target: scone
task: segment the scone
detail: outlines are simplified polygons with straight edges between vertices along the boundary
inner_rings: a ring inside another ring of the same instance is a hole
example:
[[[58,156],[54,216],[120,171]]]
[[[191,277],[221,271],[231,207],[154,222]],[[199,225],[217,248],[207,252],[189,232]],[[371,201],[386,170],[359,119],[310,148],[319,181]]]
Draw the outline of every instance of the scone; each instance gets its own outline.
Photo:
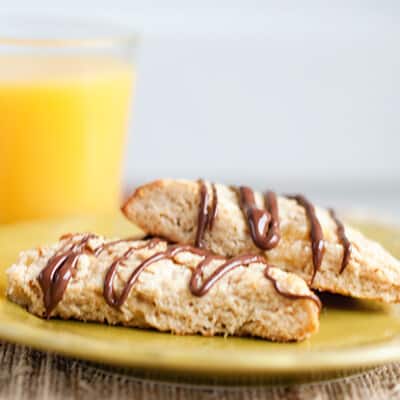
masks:
[[[283,269],[297,274],[308,282],[312,288],[366,299],[374,299],[387,302],[400,302],[400,263],[377,243],[368,239],[355,229],[343,225],[333,211],[315,207],[302,195],[279,197],[272,192],[262,194],[254,191],[247,187],[232,187],[200,181],[172,180],[160,180],[145,185],[137,189],[122,207],[124,214],[133,222],[150,234],[164,237],[173,242],[194,245],[224,256],[236,256],[248,253],[262,254],[268,262]]]
[[[320,303],[318,298],[301,278],[268,265],[260,255],[246,255],[230,259],[214,255],[207,251],[189,246],[171,245],[162,239],[136,240],[108,240],[93,234],[77,234],[63,236],[58,244],[22,252],[17,263],[8,269],[8,298],[39,316],[69,318],[86,321],[96,321],[135,327],[153,328],[178,334],[227,335],[249,335],[277,341],[297,341],[305,339],[318,330]]]

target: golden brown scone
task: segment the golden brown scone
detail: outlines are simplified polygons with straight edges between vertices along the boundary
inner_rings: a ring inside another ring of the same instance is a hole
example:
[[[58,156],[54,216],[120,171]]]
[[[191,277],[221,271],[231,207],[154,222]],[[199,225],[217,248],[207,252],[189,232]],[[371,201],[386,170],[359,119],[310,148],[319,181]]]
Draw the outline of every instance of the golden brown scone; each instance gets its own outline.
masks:
[[[237,189],[222,185],[215,185],[218,199],[216,215],[212,229],[206,229],[204,237],[204,246],[217,254],[232,256],[250,252],[262,253],[268,262],[285,270],[294,272],[310,283],[314,269],[310,236],[310,224],[304,208],[295,201],[284,197],[278,197],[281,239],[275,248],[265,251],[255,246],[250,236],[247,222],[242,211]],[[400,302],[400,263],[378,244],[366,238],[359,232],[349,226],[345,226],[345,233],[352,245],[352,251],[346,268],[340,274],[344,248],[338,237],[337,226],[329,213],[323,209],[316,207],[316,213],[323,231],[325,247],[322,263],[312,283],[312,288],[355,297],[390,302]],[[138,188],[127,201],[122,210],[129,219],[150,234],[162,236],[174,242],[193,244],[196,236],[200,198],[200,187],[198,182],[182,180],[158,180]],[[258,207],[264,207],[263,196],[259,193],[255,193],[255,199]],[[213,197],[211,185],[206,183],[209,195]]]
[[[110,305],[105,299],[103,291],[106,274],[113,262],[122,256],[122,260],[118,267],[113,284],[116,295],[120,295],[133,271],[146,259],[172,247],[160,239],[151,247],[149,241],[123,241],[105,246],[105,250],[96,254],[97,250],[110,241],[94,234],[86,240],[87,235],[77,234],[65,238],[53,246],[21,252],[18,262],[8,269],[8,298],[26,308],[32,313],[41,316],[47,315],[40,275],[58,255],[62,257],[73,246],[79,248],[78,253],[68,253],[78,257],[71,270],[72,275],[60,300],[49,313],[51,317],[71,318],[79,320],[103,322],[134,327],[149,328],[181,334],[224,335],[255,336],[276,341],[296,341],[305,339],[319,329],[319,301],[301,278],[272,267],[268,269],[269,278],[265,277],[266,265],[257,262],[231,270],[219,280],[202,296],[192,294],[189,283],[194,270],[203,257],[188,250],[181,252],[170,259],[162,259],[149,265],[144,269],[131,289],[125,301],[118,307]],[[225,260],[221,257],[213,260],[205,269],[203,279],[207,279]],[[127,257],[123,257],[130,248],[139,248]]]

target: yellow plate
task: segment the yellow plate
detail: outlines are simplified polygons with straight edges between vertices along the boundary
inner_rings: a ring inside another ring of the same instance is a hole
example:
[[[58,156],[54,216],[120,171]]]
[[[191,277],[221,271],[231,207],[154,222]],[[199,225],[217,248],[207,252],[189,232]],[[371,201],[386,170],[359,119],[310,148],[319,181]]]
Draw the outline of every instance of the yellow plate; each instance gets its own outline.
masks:
[[[91,218],[4,226],[0,227],[0,339],[28,345],[40,349],[114,365],[187,374],[203,374],[203,376],[260,377],[296,376],[313,373],[321,373],[366,367],[400,359],[400,315],[395,307],[384,307],[375,303],[359,302],[332,296],[325,299],[326,306],[321,315],[321,328],[319,333],[303,343],[278,344],[249,338],[208,338],[197,336],[180,337],[148,330],[133,329],[72,321],[41,320],[4,298],[6,283],[4,271],[16,259],[18,251],[56,240],[61,233],[72,231],[85,231],[90,230],[108,235],[124,236],[134,234],[141,235],[140,231],[117,216],[105,218]],[[399,257],[400,253],[400,229],[368,224],[359,227],[378,240]]]

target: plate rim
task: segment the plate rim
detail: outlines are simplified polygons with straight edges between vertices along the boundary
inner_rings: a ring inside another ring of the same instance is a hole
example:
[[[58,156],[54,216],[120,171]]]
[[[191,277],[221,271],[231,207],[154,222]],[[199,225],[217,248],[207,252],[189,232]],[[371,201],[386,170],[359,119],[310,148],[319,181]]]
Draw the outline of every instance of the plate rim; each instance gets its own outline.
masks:
[[[72,346],[68,350],[57,342],[57,335],[46,337],[46,343],[40,337],[40,332],[36,332],[28,337],[19,329],[14,329],[17,324],[1,321],[0,326],[0,339],[16,344],[28,346],[41,351],[46,351],[65,356],[117,367],[137,368],[145,370],[156,370],[173,373],[183,373],[187,375],[198,375],[237,376],[242,375],[269,376],[300,376],[305,374],[324,373],[364,369],[400,360],[400,341],[398,337],[358,346],[333,350],[316,350],[312,352],[304,351],[295,355],[296,363],[276,364],[272,365],[271,362],[263,364],[258,357],[256,363],[251,364],[252,358],[247,357],[245,361],[238,364],[233,364],[228,368],[225,362],[210,363],[209,359],[205,356],[196,358],[195,362],[186,358],[183,363],[181,356],[164,356],[160,359],[154,359],[143,353],[133,358],[119,355],[99,352],[98,348],[90,348],[91,337],[79,337],[80,342],[85,341],[85,346]],[[76,333],[67,332],[63,335],[68,335],[75,341]],[[299,366],[299,359],[305,361],[300,370]],[[0,301],[12,303],[4,296]],[[35,318],[42,319],[31,314],[26,310],[22,310]],[[168,335],[168,333],[154,331],[154,333]],[[131,329],[140,330],[140,328],[127,328]],[[73,321],[77,323],[85,323],[80,321]]]

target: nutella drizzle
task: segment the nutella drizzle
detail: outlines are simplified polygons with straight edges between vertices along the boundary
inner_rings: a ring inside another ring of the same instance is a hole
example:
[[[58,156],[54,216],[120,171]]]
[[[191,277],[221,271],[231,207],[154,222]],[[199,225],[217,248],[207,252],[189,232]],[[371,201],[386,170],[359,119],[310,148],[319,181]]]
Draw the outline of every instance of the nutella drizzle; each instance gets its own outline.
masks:
[[[52,311],[61,299],[72,276],[80,255],[84,253],[87,243],[94,235],[89,234],[84,236],[79,242],[68,245],[68,243],[57,253],[50,258],[45,268],[40,273],[38,279],[40,285],[43,293],[46,317],[48,317]],[[70,238],[73,236],[63,236],[62,239]]]
[[[325,248],[323,232],[318,218],[315,211],[314,205],[304,196],[299,194],[300,195],[295,195],[287,196],[288,198],[296,201],[300,206],[304,207],[306,214],[310,224],[310,234],[312,250],[313,269],[312,276],[310,282],[311,286],[319,269],[321,265]]]
[[[103,251],[120,243],[124,243],[137,240],[138,239],[132,238],[129,238],[125,239],[120,239],[113,241],[109,241],[111,242],[104,243],[93,250],[93,254],[96,256],[100,255]]]
[[[265,260],[261,256],[255,255],[242,255],[230,259],[221,265],[201,284],[201,281],[203,270],[212,260],[212,256],[206,256],[202,262],[198,265],[192,276],[190,283],[190,289],[193,295],[200,297],[205,295],[212,287],[215,283],[225,275],[231,271],[241,266],[247,266],[252,263],[261,263],[265,264]]]
[[[213,200],[208,226],[210,231],[213,229],[215,219],[217,215],[218,197],[216,186],[213,182],[212,186]]]
[[[252,240],[257,247],[263,250],[269,250],[278,245],[280,239],[279,218],[277,201],[275,193],[270,191],[265,194],[265,201],[267,209],[261,209],[256,206],[255,198],[253,190],[249,187],[241,186],[239,189],[241,207],[246,218]]]
[[[267,274],[270,267],[262,256],[258,255],[244,255],[232,258],[228,260],[221,265],[207,278],[202,283],[204,269],[215,260],[225,260],[224,257],[212,254],[206,250],[186,245],[171,245],[167,250],[156,253],[142,262],[141,264],[134,269],[124,286],[119,296],[116,295],[113,288],[113,284],[117,267],[120,263],[128,258],[135,250],[154,247],[150,242],[146,245],[136,248],[130,248],[119,258],[114,261],[107,272],[104,284],[104,296],[108,304],[117,309],[121,307],[127,299],[133,286],[142,272],[151,265],[159,261],[167,259],[174,260],[179,253],[188,252],[203,257],[196,267],[192,274],[189,285],[189,289],[194,296],[201,297],[205,295],[221,278],[231,271],[241,266],[247,266],[253,263],[260,263],[266,265],[264,275],[274,283],[275,290],[282,296],[292,299],[309,299],[313,301],[321,308],[321,304],[318,298],[314,294],[310,295],[299,295],[283,291],[279,287],[274,278]]]
[[[263,250],[270,250],[278,245],[280,240],[280,225],[277,196],[274,192],[269,191],[264,194],[265,210],[256,206],[254,191],[250,188],[242,185],[239,190],[240,205],[247,222],[251,237],[255,246]],[[313,204],[304,197],[306,196],[300,195],[286,196],[294,200],[305,209],[307,217],[310,223],[310,234],[312,250],[313,270],[310,282],[312,284],[319,269],[320,269],[325,249],[323,232]],[[208,202],[208,195],[207,188],[203,180],[199,180],[200,188],[200,202],[197,234],[195,244],[198,247],[203,248],[204,246],[202,239],[207,225],[212,229],[212,217],[209,221]],[[337,233],[340,241],[344,248],[344,252],[340,272],[341,274],[348,264],[352,250],[350,242],[346,236],[343,224],[337,217],[333,210],[329,210],[330,214],[337,226]],[[213,198],[216,199],[215,187],[213,184]],[[214,213],[216,209],[216,201],[213,208]]]
[[[129,288],[125,287],[120,296],[121,297],[117,297],[114,291],[113,284],[118,266],[120,265],[130,257],[135,251],[145,249],[151,249],[161,242],[161,240],[157,238],[153,238],[147,243],[142,246],[136,247],[131,247],[120,257],[113,261],[106,274],[104,283],[103,294],[105,299],[110,306],[119,308],[123,303],[128,295],[131,287],[133,285],[141,271],[145,268],[145,266],[139,269],[143,263],[135,270],[129,279],[127,285]],[[147,260],[149,260],[153,257],[151,257]],[[128,292],[125,294],[123,293]]]
[[[308,299],[313,301],[321,308],[319,300],[314,294],[308,295],[299,295],[284,291],[279,286],[276,281],[269,273],[270,267],[261,255],[242,255],[228,260],[224,257],[213,254],[206,250],[187,245],[170,245],[165,251],[157,252],[139,264],[133,271],[124,285],[120,294],[116,294],[114,290],[114,281],[118,267],[123,265],[136,251],[153,248],[163,240],[154,237],[143,245],[129,248],[119,257],[115,259],[107,270],[104,282],[103,295],[107,303],[111,306],[118,309],[124,304],[141,273],[149,266],[161,260],[169,259],[178,262],[174,259],[179,253],[188,252],[202,257],[193,272],[189,284],[189,289],[194,296],[200,297],[205,295],[220,279],[231,271],[241,266],[248,266],[253,263],[265,264],[264,276],[274,283],[274,287],[278,294],[290,299]],[[103,249],[121,242],[129,242],[133,239],[124,239],[106,243],[96,249],[91,251],[87,243],[94,235],[84,235],[79,242],[68,244],[50,258],[46,266],[39,275],[39,283],[43,291],[46,317],[48,317],[61,300],[78,261],[80,255],[90,251],[94,257],[98,257]],[[203,274],[206,267],[215,260],[226,260],[223,264],[217,267],[210,276],[204,279]]]
[[[292,293],[283,291],[279,286],[277,282],[270,274],[269,268],[265,268],[264,273],[265,277],[270,280],[273,284],[276,291],[281,295],[287,298],[295,300],[302,299],[308,299],[312,300],[316,303],[321,311],[322,305],[321,301],[318,296],[313,293],[311,295],[307,295],[293,294]]]
[[[276,194],[271,191],[266,192],[264,197],[267,210],[269,211],[271,218],[269,228],[266,239],[267,250],[271,249],[277,246],[280,240],[280,225],[279,218],[278,203]]]
[[[343,223],[339,220],[334,210],[333,209],[329,209],[329,213],[331,217],[334,221],[337,227],[337,233],[339,240],[343,247],[343,256],[341,266],[339,273],[342,274],[349,262],[350,257],[352,250],[352,245],[346,235],[345,230]]]
[[[212,230],[217,213],[218,199],[216,186],[212,184],[212,203],[204,180],[199,180],[200,201],[198,215],[198,225],[195,242],[195,247],[187,245],[167,245],[167,249],[154,254],[139,264],[132,272],[119,295],[114,292],[114,282],[118,267],[122,266],[137,250],[152,249],[164,240],[157,238],[152,238],[142,246],[130,247],[121,256],[114,259],[107,271],[104,282],[103,294],[106,301],[110,306],[119,309],[127,299],[134,285],[142,272],[151,265],[161,260],[169,259],[176,262],[175,257],[181,252],[189,252],[202,258],[193,271],[189,284],[189,289],[193,296],[204,296],[220,279],[231,271],[241,266],[247,266],[253,263],[265,264],[264,276],[272,282],[277,293],[289,299],[309,299],[313,301],[321,308],[321,303],[316,295],[298,295],[282,290],[277,281],[270,273],[270,267],[262,255],[247,254],[228,259],[211,253],[204,249],[204,235],[207,229]],[[80,254],[89,253],[95,257],[99,257],[103,251],[120,243],[128,243],[135,240],[134,238],[121,239],[104,243],[94,249],[88,247],[88,241],[96,236],[92,234],[86,234],[77,242],[73,242],[74,235],[66,234],[60,238],[67,241],[63,247],[50,258],[45,268],[40,272],[38,280],[43,292],[45,311],[47,318],[61,300],[69,282],[74,273]],[[278,205],[276,194],[270,191],[264,194],[265,210],[256,206],[254,193],[252,189],[242,186],[239,190],[241,208],[246,218],[252,239],[255,245],[263,250],[269,250],[277,246],[280,240],[280,227]],[[312,284],[321,264],[325,249],[323,232],[314,207],[303,195],[286,196],[295,201],[304,208],[310,224],[310,235],[312,250],[313,270],[310,285]],[[334,211],[330,208],[329,212],[337,227],[337,235],[344,249],[340,273],[344,271],[350,259],[352,247],[345,233],[344,225],[337,217]],[[203,275],[206,267],[216,260],[226,260],[205,279]]]
[[[212,230],[217,213],[217,207],[218,201],[217,192],[215,184],[212,184],[212,188],[213,194],[212,204],[210,205],[210,201],[207,187],[204,181],[200,179],[198,182],[199,186],[200,194],[200,199],[198,215],[198,223],[196,236],[195,241],[195,246],[199,248],[204,248],[204,236],[207,229]]]

